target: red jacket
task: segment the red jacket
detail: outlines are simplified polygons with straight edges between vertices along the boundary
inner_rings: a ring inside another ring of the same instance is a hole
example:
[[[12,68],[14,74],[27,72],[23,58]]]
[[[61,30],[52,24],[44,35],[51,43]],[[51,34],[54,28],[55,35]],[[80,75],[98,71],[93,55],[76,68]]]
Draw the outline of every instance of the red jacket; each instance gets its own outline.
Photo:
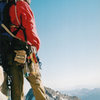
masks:
[[[37,34],[35,22],[34,16],[31,10],[29,5],[24,1],[17,1],[16,6],[16,12],[15,9],[15,5],[12,5],[10,8],[9,13],[11,21],[11,23],[17,26],[22,23],[22,25],[25,29],[27,38],[27,42],[32,45],[36,47],[38,51],[40,46],[40,41],[38,35]],[[22,40],[25,41],[23,31],[21,30],[19,30],[16,36]],[[11,30],[13,33],[16,29],[17,28],[11,27]],[[17,18],[16,17],[17,14]],[[18,18],[18,20],[16,19]],[[19,20],[19,24],[18,22]]]

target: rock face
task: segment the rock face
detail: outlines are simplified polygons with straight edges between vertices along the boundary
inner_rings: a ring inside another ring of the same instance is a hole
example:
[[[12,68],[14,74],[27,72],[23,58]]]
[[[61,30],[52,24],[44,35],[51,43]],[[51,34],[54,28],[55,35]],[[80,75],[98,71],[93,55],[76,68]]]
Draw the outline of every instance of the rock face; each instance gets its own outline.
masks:
[[[3,71],[2,67],[0,65],[0,86],[1,86],[4,80]]]
[[[79,100],[78,97],[74,96],[69,96],[65,94],[62,94],[58,91],[54,91],[54,90],[49,88],[45,88],[47,96],[48,95],[50,99],[51,100]]]
[[[65,94],[62,94],[58,91],[54,91],[53,89],[47,88],[45,86],[46,93],[49,99],[50,100],[80,100],[78,97],[74,96],[69,96]],[[34,97],[32,89],[30,89],[26,96],[26,99],[24,100],[35,100],[35,97]]]
[[[4,80],[3,71],[2,67],[0,65],[0,88]],[[0,100],[7,100],[7,97],[3,94],[2,94],[0,90]]]

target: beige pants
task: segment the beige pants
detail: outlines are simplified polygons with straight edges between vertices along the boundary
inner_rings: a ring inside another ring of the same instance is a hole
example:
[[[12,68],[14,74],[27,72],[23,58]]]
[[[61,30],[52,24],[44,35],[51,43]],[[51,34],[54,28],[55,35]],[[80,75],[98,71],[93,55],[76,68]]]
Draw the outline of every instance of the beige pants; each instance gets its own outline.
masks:
[[[15,64],[14,62],[10,68],[10,73],[12,77],[12,83],[11,88],[12,86],[11,91],[11,96],[12,100],[23,100],[24,95],[23,90],[24,79],[23,76],[23,69],[21,67],[17,66],[16,62]],[[46,100],[46,96],[44,88],[42,84],[40,74],[38,73],[36,74],[35,72],[35,75],[33,70],[31,70],[31,74],[28,78],[27,76],[27,79],[29,82],[34,92],[35,99],[38,100]],[[3,86],[3,90],[2,88],[4,94],[5,91],[6,92],[5,86],[6,78]],[[36,72],[40,72],[39,71],[39,68],[36,68],[35,71],[37,69],[38,71]],[[32,65],[29,67],[33,69],[32,67],[34,67]]]

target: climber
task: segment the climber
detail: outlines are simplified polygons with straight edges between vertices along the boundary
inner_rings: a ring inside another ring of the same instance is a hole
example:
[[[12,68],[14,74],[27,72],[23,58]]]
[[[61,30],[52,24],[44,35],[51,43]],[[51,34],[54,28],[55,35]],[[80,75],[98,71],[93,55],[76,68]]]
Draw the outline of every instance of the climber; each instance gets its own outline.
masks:
[[[40,46],[40,42],[39,38],[37,34],[35,23],[34,15],[32,12],[32,11],[29,6],[31,1],[29,0],[7,0],[9,7],[9,15],[6,22],[5,20],[4,23],[5,24],[1,24],[2,28],[3,28],[1,34],[2,32],[2,35],[0,35],[1,43],[3,44],[0,44],[6,48],[7,48],[4,54],[5,54],[5,59],[7,67],[4,67],[8,69],[6,70],[9,74],[11,77],[12,82],[11,83],[11,96],[12,100],[23,100],[24,95],[23,92],[23,72],[24,74],[26,73],[24,69],[27,67],[28,67],[30,72],[28,76],[26,77],[30,84],[34,92],[35,99],[38,100],[47,100],[46,97],[45,91],[41,81],[41,77],[39,69],[39,65],[37,61],[36,60],[33,55],[36,54],[37,54],[38,51]],[[10,30],[13,35],[15,36],[14,38],[8,34],[3,34],[5,31],[9,33],[7,30]],[[28,45],[30,47],[27,49]],[[10,23],[9,21],[8,19],[10,19]],[[2,51],[3,53],[3,49],[1,49]],[[6,23],[7,22],[9,23]],[[5,25],[6,24],[8,25]]]

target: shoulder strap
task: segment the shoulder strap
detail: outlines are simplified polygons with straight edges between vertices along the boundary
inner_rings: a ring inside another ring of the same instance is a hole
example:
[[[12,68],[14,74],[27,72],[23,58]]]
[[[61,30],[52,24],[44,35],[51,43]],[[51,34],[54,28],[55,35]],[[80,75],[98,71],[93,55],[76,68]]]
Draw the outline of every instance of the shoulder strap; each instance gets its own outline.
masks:
[[[22,24],[22,16],[20,16],[21,20],[21,24],[20,22],[17,15],[17,7],[15,3],[15,14],[17,22],[19,26],[19,28],[14,32],[15,36],[20,29],[23,30],[25,41],[27,41],[27,37],[26,34],[25,29]]]
[[[17,13],[17,8],[15,3],[15,14],[17,22],[19,26],[21,25],[18,18]]]

